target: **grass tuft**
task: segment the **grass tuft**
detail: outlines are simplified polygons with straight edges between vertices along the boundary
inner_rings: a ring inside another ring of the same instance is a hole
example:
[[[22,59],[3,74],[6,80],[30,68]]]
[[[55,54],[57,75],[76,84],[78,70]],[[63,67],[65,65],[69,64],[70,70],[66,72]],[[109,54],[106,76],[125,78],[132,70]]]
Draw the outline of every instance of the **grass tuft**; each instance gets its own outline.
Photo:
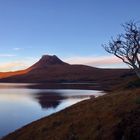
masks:
[[[140,104],[140,96],[136,98],[135,101],[136,104]]]

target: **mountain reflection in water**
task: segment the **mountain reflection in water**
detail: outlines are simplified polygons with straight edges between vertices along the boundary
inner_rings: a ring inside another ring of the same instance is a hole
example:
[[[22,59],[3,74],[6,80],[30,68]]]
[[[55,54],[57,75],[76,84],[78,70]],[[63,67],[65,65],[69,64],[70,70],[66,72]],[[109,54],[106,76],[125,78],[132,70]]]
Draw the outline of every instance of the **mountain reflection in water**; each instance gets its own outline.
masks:
[[[78,99],[76,100],[81,99],[81,100],[84,99],[92,97],[90,96],[95,97],[92,95],[69,95],[69,94],[66,96],[64,96],[61,92],[57,92],[47,91],[49,92],[44,92],[36,93],[34,96],[35,100],[36,98],[38,102],[41,106],[41,107],[45,109],[46,107],[46,109],[49,108],[56,108],[63,100],[70,99]]]
[[[52,92],[39,92],[41,93],[37,93],[36,92],[35,97],[40,105],[41,105],[42,108],[47,108],[45,109],[50,108],[52,107],[55,108],[62,102],[60,101],[65,99],[63,96],[62,97],[60,93]]]

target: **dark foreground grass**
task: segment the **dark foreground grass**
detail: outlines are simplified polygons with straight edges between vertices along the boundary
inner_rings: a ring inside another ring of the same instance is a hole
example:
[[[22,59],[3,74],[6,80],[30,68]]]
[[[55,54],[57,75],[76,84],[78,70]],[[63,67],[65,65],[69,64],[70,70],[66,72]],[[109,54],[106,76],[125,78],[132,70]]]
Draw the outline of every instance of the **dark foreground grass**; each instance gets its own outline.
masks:
[[[139,104],[140,96],[140,89],[134,89],[132,90],[118,91],[111,94],[108,94],[98,98],[94,99],[87,100],[79,103],[60,112],[32,123],[3,138],[3,140],[140,140],[140,102]]]

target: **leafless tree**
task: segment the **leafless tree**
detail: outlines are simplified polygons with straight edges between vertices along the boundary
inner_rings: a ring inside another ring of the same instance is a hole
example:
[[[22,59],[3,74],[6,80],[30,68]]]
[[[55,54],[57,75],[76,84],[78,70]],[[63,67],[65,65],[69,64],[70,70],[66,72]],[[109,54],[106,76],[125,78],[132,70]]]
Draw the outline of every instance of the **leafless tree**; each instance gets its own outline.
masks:
[[[108,44],[103,45],[104,49],[109,53],[114,55],[119,58],[125,63],[129,65],[135,72],[139,79],[140,77],[140,27],[138,27],[137,23],[133,21],[131,21],[122,25],[124,29],[124,33],[123,34],[119,34],[116,39],[111,39]]]

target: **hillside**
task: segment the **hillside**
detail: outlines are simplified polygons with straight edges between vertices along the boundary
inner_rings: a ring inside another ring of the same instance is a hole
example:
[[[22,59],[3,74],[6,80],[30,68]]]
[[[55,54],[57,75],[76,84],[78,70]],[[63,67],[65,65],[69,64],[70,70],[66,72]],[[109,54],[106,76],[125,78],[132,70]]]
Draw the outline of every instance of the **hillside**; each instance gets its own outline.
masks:
[[[71,65],[62,61],[58,57],[54,55],[52,56],[48,55],[44,55],[40,60],[30,67],[25,70],[24,70],[13,72],[0,73],[0,82],[8,82],[35,83],[46,83],[51,82],[55,83],[74,82],[88,82],[105,83],[109,81],[107,80],[118,79],[118,77],[125,75],[131,71],[127,69],[101,69],[93,67],[82,65]]]

